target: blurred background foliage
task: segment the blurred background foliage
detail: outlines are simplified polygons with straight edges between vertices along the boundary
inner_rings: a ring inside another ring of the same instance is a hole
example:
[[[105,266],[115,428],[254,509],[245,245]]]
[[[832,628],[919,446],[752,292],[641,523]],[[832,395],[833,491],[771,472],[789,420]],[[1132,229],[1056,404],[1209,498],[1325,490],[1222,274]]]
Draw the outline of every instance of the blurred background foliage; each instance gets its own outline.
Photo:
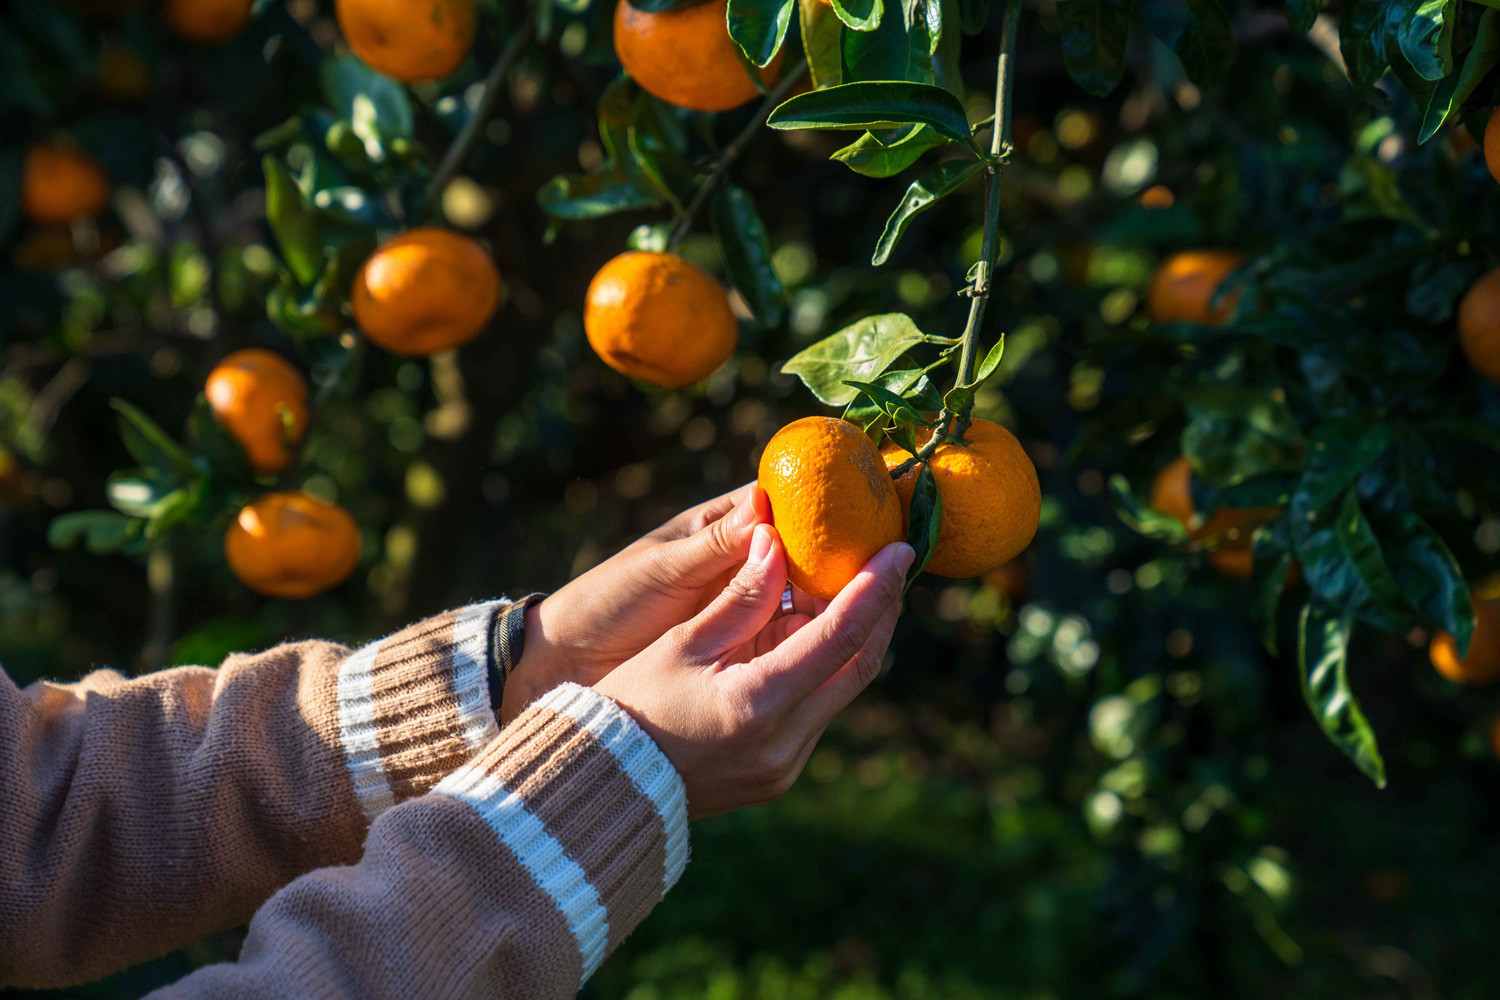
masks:
[[[1356,632],[1351,679],[1381,744],[1389,786],[1379,791],[1331,747],[1301,701],[1291,607],[1269,613],[1278,653],[1267,652],[1265,601],[1194,553],[1143,536],[1123,521],[1109,479],[1122,474],[1142,497],[1155,470],[1181,451],[1187,401],[1206,385],[1289,385],[1321,363],[1329,386],[1346,374],[1368,424],[1402,405],[1495,428],[1500,391],[1461,365],[1451,329],[1452,304],[1493,255],[1500,195],[1473,143],[1484,109],[1416,144],[1432,95],[1346,77],[1337,60],[1339,7],[1291,32],[1281,6],[1227,5],[1236,56],[1214,63],[1215,86],[1195,85],[1169,41],[1136,33],[1119,43],[1120,86],[1094,97],[1069,79],[1080,58],[1064,42],[1076,0],[1026,6],[1017,78],[1014,156],[1005,176],[1001,260],[987,328],[1007,331],[1006,357],[975,411],[1014,428],[1038,466],[1045,496],[1041,532],[1023,559],[978,581],[919,580],[881,680],[830,731],[799,785],[781,803],[697,825],[693,863],[679,888],[603,968],[585,994],[600,999],[1203,997],[1494,997],[1500,984],[1490,950],[1500,880],[1500,774],[1487,746],[1495,694],[1456,688],[1427,665],[1428,626]],[[151,5],[11,0],[0,23],[0,187],[13,192],[24,147],[61,132],[91,152],[114,182],[108,210],[65,228],[20,222],[9,193],[0,204],[0,660],[17,680],[218,661],[226,652],[314,634],[357,642],[458,601],[553,588],[682,508],[753,478],[759,448],[784,421],[821,409],[778,364],[837,327],[871,313],[907,312],[929,332],[958,335],[967,306],[956,294],[979,251],[982,191],[971,187],[919,217],[882,269],[867,257],[906,181],[864,177],[826,161],[850,137],[799,131],[761,134],[732,172],[757,205],[787,299],[783,323],[742,323],[740,351],[702,385],[680,393],[641,389],[597,362],[579,320],[587,281],[653,212],[555,222],[536,201],[555,175],[593,172],[606,162],[595,109],[617,74],[605,0],[549,4],[540,42],[524,48],[464,171],[437,206],[449,224],[486,240],[511,292],[485,336],[454,354],[410,361],[360,347],[310,285],[286,285],[287,245],[266,221],[266,155],[295,173],[318,169],[317,147],[379,155],[328,188],[389,190],[393,199],[325,198],[319,224],[359,235],[367,212],[417,213],[433,168],[475,109],[485,73],[522,18],[510,5],[483,4],[474,55],[444,82],[396,89],[411,118],[339,138],[341,46],[329,3],[261,1],[247,30],[218,47],[189,44],[164,29]],[[137,462],[120,442],[110,401],[124,398],[179,438],[212,364],[242,346],[268,346],[300,361],[318,400],[299,462],[282,480],[348,507],[364,529],[363,567],[349,583],[311,602],[269,602],[246,591],[223,566],[219,507],[141,558],[51,547],[47,527],[59,513],[108,506],[108,476]],[[1162,254],[1191,246],[1233,246],[1259,261],[1230,335],[1149,327],[1137,308]],[[1454,441],[1429,480],[1459,519],[1467,574],[1493,569],[1500,541],[1494,452]],[[123,998],[237,952],[238,931],[68,995]],[[999,7],[957,57],[972,121],[989,114]],[[681,245],[686,257],[723,273],[706,220]],[[717,116],[719,142],[751,120],[750,108]],[[1473,103],[1493,103],[1486,65]],[[1290,399],[1304,430],[1313,404]]]

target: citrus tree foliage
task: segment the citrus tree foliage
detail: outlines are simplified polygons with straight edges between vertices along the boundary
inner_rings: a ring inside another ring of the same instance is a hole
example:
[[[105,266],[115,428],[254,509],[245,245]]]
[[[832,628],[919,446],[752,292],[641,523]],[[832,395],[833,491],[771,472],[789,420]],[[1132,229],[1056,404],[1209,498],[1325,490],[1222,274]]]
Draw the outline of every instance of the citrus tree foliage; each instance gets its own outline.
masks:
[[[1276,691],[1305,704],[1326,736],[1377,784],[1387,779],[1382,747],[1409,721],[1429,738],[1473,724],[1454,709],[1407,721],[1390,707],[1411,694],[1382,667],[1410,636],[1442,629],[1469,644],[1476,585],[1495,569],[1500,392],[1463,362],[1453,330],[1457,300],[1496,259],[1500,189],[1471,145],[1495,101],[1500,11],[1456,0],[1264,4],[1147,0],[729,0],[725,24],[763,98],[721,115],[684,111],[651,96],[618,70],[604,0],[482,3],[477,50],[450,79],[407,87],[373,73],[328,36],[327,5],[260,2],[247,35],[221,48],[187,46],[138,14],[101,33],[89,5],[15,0],[1,24],[0,234],[17,261],[48,249],[17,217],[25,141],[57,128],[96,154],[119,187],[148,192],[161,212],[127,200],[62,282],[5,272],[0,336],[60,365],[106,355],[118,331],[156,330],[150,343],[216,356],[237,338],[277,339],[311,373],[314,421],[296,467],[259,480],[203,403],[133,397],[92,413],[92,443],[118,459],[111,475],[51,522],[58,548],[154,557],[201,541],[200,576],[228,588],[214,548],[230,511],[266,488],[314,483],[350,501],[383,574],[419,524],[438,549],[464,539],[451,500],[478,454],[532,465],[486,495],[542,509],[526,529],[585,532],[607,502],[573,518],[554,503],[572,485],[569,451],[625,449],[618,414],[691,413],[723,431],[758,393],[792,414],[818,407],[914,451],[920,429],[954,430],[971,412],[1006,418],[1045,453],[1041,581],[1053,605],[977,586],[961,620],[1003,625],[1006,645],[978,655],[920,581],[912,594],[924,631],[897,649],[928,664],[918,680],[892,677],[895,694],[1032,706],[1006,723],[1036,742],[977,741],[971,725],[922,718],[884,747],[878,722],[849,742],[897,772],[941,730],[949,773],[981,775],[947,797],[880,800],[928,848],[982,856],[990,825],[1035,823],[995,870],[1055,872],[1053,906],[1080,898],[1064,860],[1100,843],[1120,863],[1108,892],[1126,952],[1110,995],[1142,995],[1173,949],[1205,950],[1188,929],[1204,911],[1235,912],[1233,927],[1291,965],[1297,960],[1274,877],[1286,858],[1258,840],[1281,788],[1261,770]],[[718,268],[744,306],[740,373],[694,393],[645,394],[603,375],[559,317],[577,310],[588,269],[622,248],[680,249]],[[458,176],[497,190],[505,224],[485,231],[518,295],[478,346],[423,368],[382,356],[353,331],[347,302],[354,271],[378,241],[418,224],[466,225]],[[1253,539],[1253,579],[1238,589],[1201,565],[1213,545],[1149,506],[1153,474],[1179,454],[1192,463],[1194,506],[1274,509]],[[1220,294],[1233,313],[1219,325],[1151,324],[1139,306],[1155,259],[1191,247],[1233,248],[1249,256]],[[9,375],[0,386],[0,440],[39,469],[58,461],[42,396]],[[100,94],[113,59],[103,36],[121,37],[162,67],[145,93]],[[1042,940],[1017,969],[1033,986],[1097,985]],[[926,556],[944,513],[927,470],[919,477],[908,538]],[[749,821],[708,834],[729,852],[780,850]],[[556,246],[594,255],[571,280],[527,264]],[[1049,800],[985,783],[1001,766],[1046,777]],[[269,642],[265,628],[234,629],[221,616],[205,648]],[[1215,656],[1261,665],[1233,623],[1244,617],[1275,671],[1221,670]],[[853,831],[870,817],[816,789],[792,808],[826,807]],[[995,921],[1012,930],[1048,920],[1028,901]],[[1199,622],[1197,649],[1173,643],[1180,614]],[[675,475],[697,483],[704,456],[683,450]],[[838,260],[786,253],[796,241],[837,248]],[[1288,774],[1303,802],[1323,793],[1312,777]],[[999,52],[1015,54],[1006,94],[997,94]],[[956,960],[943,945],[915,942],[930,964]],[[859,207],[836,215],[816,200],[831,191]],[[1098,753],[1093,771],[1070,761],[1075,745]],[[694,0],[641,0],[639,10],[673,10]],[[902,885],[908,915],[928,890]],[[1023,805],[991,817],[985,797]],[[600,444],[575,431],[582,410]],[[621,996],[628,974],[605,968]]]

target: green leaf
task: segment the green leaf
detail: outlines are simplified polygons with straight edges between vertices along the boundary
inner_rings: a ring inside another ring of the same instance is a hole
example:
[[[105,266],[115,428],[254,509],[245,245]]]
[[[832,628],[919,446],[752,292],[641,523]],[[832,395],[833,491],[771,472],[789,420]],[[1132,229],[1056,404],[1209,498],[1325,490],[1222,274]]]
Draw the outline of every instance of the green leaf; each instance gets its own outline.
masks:
[[[1433,136],[1449,117],[1464,104],[1481,80],[1489,74],[1500,62],[1500,11],[1489,9],[1481,15],[1473,44],[1469,50],[1458,73],[1446,77],[1438,83],[1425,107],[1418,142],[1424,142]]]
[[[802,2],[798,5],[802,42],[814,90],[839,85],[842,79],[841,40],[843,31],[842,23],[830,6],[819,2]]]
[[[569,219],[593,219],[624,211],[658,207],[662,204],[660,196],[639,186],[616,167],[610,166],[584,175],[568,174],[555,176],[537,192],[537,203],[551,216]]]
[[[197,511],[202,495],[201,483],[173,491],[161,499],[146,522],[145,535],[146,539],[157,539],[177,525],[188,522]]]
[[[877,28],[869,31],[844,31],[841,48],[843,78],[847,81],[904,81],[927,84],[936,83],[930,42],[925,21],[910,24],[902,11],[894,9]],[[888,0],[896,8],[901,7],[897,0]]]
[[[931,341],[906,314],[892,313],[867,317],[808,347],[783,364],[781,372],[798,376],[819,400],[828,405],[845,406],[856,397],[857,391],[843,383],[847,381],[872,381],[909,349]]]
[[[1286,9],[1286,14],[1290,30],[1297,35],[1306,35],[1313,25],[1322,8],[1322,0],[1287,0]]]
[[[1173,545],[1185,544],[1188,540],[1188,530],[1177,520],[1155,509],[1134,494],[1127,479],[1117,473],[1109,479],[1109,486],[1117,501],[1116,514],[1131,528],[1142,535]]]
[[[712,224],[729,277],[746,301],[758,322],[765,327],[779,326],[785,318],[785,292],[780,279],[773,267],[765,229],[750,195],[738,186],[727,184],[712,199],[710,210]]]
[[[1408,62],[1421,78],[1430,81],[1440,80],[1452,70],[1452,45],[1455,21],[1457,17],[1457,0],[1419,0],[1408,12],[1396,32],[1400,48]]]
[[[1326,735],[1364,773],[1383,789],[1386,782],[1384,765],[1374,734],[1349,685],[1347,668],[1351,622],[1331,615],[1320,606],[1310,603],[1304,606],[1299,620],[1298,663],[1304,700]]]
[[[266,183],[266,210],[269,223],[281,249],[283,258],[296,281],[303,286],[311,285],[323,270],[323,259],[314,209],[292,177],[276,156],[266,155],[262,160]]]
[[[921,414],[904,398],[879,384],[849,380],[843,384],[851,386],[867,397],[889,417],[898,423],[909,426],[923,423]]]
[[[1387,548],[1393,573],[1406,601],[1430,620],[1454,635],[1460,657],[1466,655],[1474,626],[1471,596],[1461,568],[1441,536],[1421,517],[1409,513],[1389,528],[1393,537]]]
[[[843,163],[856,173],[875,178],[890,177],[905,170],[915,163],[927,150],[950,144],[952,140],[925,126],[910,126],[892,133],[885,133],[884,138],[867,132],[853,143],[833,153],[830,158]]]
[[[643,12],[656,13],[684,9],[702,4],[708,0],[630,0],[631,6]]]
[[[768,124],[777,129],[888,129],[910,124],[926,124],[940,133],[966,143],[973,141],[963,106],[953,94],[941,87],[905,82],[860,82],[845,84],[792,97],[772,111]]]
[[[1288,543],[1275,526],[1255,533],[1252,544],[1253,562],[1250,589],[1254,597],[1255,616],[1261,620],[1263,645],[1274,656],[1277,650],[1277,613],[1286,587],[1288,574],[1294,562],[1293,554],[1285,547]]]
[[[1165,0],[1143,0],[1140,8],[1143,20],[1151,31],[1176,53],[1188,78],[1199,85],[1214,86],[1224,81],[1234,57],[1234,43],[1231,22],[1218,0],[1182,0],[1176,3]]]
[[[1338,541],[1375,601],[1393,618],[1402,619],[1410,617],[1411,607],[1387,564],[1379,542],[1371,526],[1362,513],[1357,492],[1352,490],[1345,494],[1333,528]],[[1408,626],[1417,624],[1412,620]]]
[[[766,67],[781,48],[787,33],[795,0],[728,0],[727,9],[728,32],[747,58],[758,67]]]
[[[71,549],[81,541],[88,551],[95,554],[108,554],[120,552],[141,536],[145,522],[113,511],[80,511],[61,515],[53,519],[48,528],[48,543],[58,549]]]
[[[987,353],[977,368],[972,384],[977,387],[983,384],[998,368],[1003,359],[1005,344],[1005,335],[1003,332],[997,341]]]
[[[1108,94],[1122,80],[1132,17],[1132,0],[1063,0],[1056,5],[1065,67],[1074,81],[1086,91],[1097,96]]]
[[[389,137],[413,138],[414,132],[414,116],[405,86],[375,72],[353,55],[325,60],[322,70],[323,89],[331,106],[352,124],[355,134],[364,142],[367,153],[375,160],[382,159],[384,142]]]
[[[122,399],[111,399],[111,406],[117,412],[119,429],[123,442],[130,453],[140,464],[168,479],[176,477],[189,481],[198,478],[200,472],[188,452],[139,409]]]
[[[1366,93],[1389,65],[1385,46],[1388,0],[1348,0],[1340,5],[1340,20],[1339,27],[1340,49],[1349,78],[1361,93]]]
[[[684,208],[679,193],[690,190],[695,172],[661,137],[642,127],[632,126],[627,131],[627,141],[631,160],[640,176],[673,207],[677,214],[681,214]]]
[[[1209,385],[1193,390],[1186,399],[1187,424],[1181,441],[1197,475],[1214,486],[1227,487],[1269,473],[1301,470],[1305,441],[1288,407],[1271,395],[1258,389],[1227,385]]]
[[[912,368],[888,371],[869,382],[897,395],[918,410],[936,410],[942,405],[941,399],[927,374],[932,369],[947,363],[942,359],[924,368]],[[843,418],[868,430],[877,425],[884,426],[887,411],[871,402],[857,398],[846,407]]]
[[[982,31],[988,19],[990,4],[990,0],[960,0],[962,32],[966,35],[977,35]]]
[[[850,28],[859,32],[873,31],[881,25],[886,0],[831,0],[832,8],[838,19]]]
[[[897,243],[909,227],[914,218],[932,207],[941,199],[958,190],[986,169],[986,163],[975,159],[945,161],[909,186],[898,206],[888,219],[875,247],[871,263],[876,266],[885,263]]]
[[[907,542],[914,549],[916,557],[908,574],[907,589],[925,569],[935,552],[940,535],[942,519],[942,499],[928,464],[924,463],[921,467],[913,490],[908,527]]]

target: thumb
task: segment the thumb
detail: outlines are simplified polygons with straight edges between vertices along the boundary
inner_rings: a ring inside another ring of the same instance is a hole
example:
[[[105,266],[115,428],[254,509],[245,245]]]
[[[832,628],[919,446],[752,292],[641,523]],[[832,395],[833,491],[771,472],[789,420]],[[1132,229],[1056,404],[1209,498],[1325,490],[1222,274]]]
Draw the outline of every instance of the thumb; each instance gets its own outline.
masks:
[[[778,609],[787,579],[785,553],[773,528],[763,524],[754,528],[748,558],[725,590],[696,617],[685,625],[685,651],[692,660],[708,663],[739,647],[759,633],[771,620]]]
[[[657,584],[672,588],[697,589],[705,587],[745,560],[755,526],[770,521],[769,501],[763,490],[753,486],[739,505],[692,535],[657,546],[653,551],[651,568]]]

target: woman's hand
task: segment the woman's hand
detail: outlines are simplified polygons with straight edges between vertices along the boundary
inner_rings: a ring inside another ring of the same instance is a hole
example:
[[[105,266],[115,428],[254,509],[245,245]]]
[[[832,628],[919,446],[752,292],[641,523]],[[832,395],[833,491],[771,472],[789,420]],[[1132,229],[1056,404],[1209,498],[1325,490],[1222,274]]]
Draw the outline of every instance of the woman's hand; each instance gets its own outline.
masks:
[[[506,680],[501,716],[507,722],[538,696],[566,681],[590,685],[705,607],[726,586],[748,554],[755,526],[770,522],[771,514],[767,495],[752,483],[685,511],[527,610],[523,657]],[[811,599],[799,594],[796,601],[799,610],[814,610]]]
[[[800,612],[776,618],[786,580],[786,556],[773,527],[755,526],[747,560],[726,589],[690,621],[676,627],[593,686],[629,711],[654,739],[685,780],[691,819],[770,801],[785,792],[795,780],[831,718],[871,682],[878,673],[898,615],[905,574],[914,557],[911,547],[899,542],[881,550],[815,619]]]

